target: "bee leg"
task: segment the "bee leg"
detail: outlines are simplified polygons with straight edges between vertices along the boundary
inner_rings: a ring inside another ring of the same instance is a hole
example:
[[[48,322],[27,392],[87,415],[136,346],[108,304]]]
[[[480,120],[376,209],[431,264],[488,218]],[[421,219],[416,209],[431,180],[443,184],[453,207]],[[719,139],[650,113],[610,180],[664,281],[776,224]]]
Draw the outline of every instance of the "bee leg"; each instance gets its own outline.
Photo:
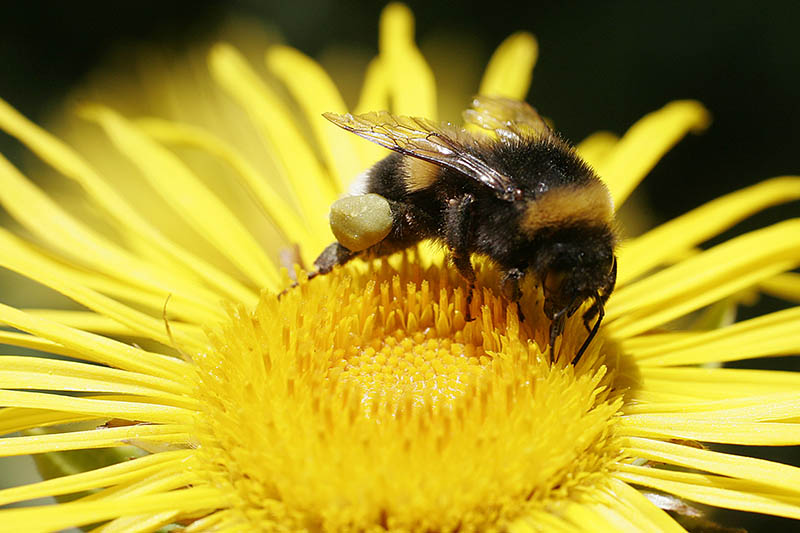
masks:
[[[555,359],[554,347],[556,340],[563,332],[565,325],[567,308],[565,308],[556,313],[551,320],[551,323],[549,331],[549,344],[551,361]]]
[[[591,332],[593,327],[590,324],[593,318],[595,318],[601,310],[602,306],[601,302],[599,300],[595,299],[593,303],[587,310],[584,314],[582,318],[587,332]]]
[[[520,287],[520,281],[524,276],[525,274],[523,270],[516,268],[512,268],[505,272],[501,280],[501,289],[505,297],[511,302],[516,303],[518,313],[519,321],[524,322],[525,318],[520,305],[520,301],[522,294]]]
[[[309,279],[320,274],[328,274],[336,265],[344,265],[356,256],[358,252],[353,252],[336,241],[325,248],[321,254],[315,259],[314,264],[316,268],[316,272],[309,273]]]
[[[325,248],[313,263],[317,270],[306,273],[308,281],[321,274],[328,274],[336,265],[343,265],[358,255],[358,252],[353,252],[348,249],[337,242],[334,242]],[[291,285],[279,293],[278,297],[279,299],[290,290],[298,286],[298,282],[294,281]]]
[[[471,239],[471,223],[470,208],[474,201],[474,195],[466,194],[459,199],[451,199],[448,203],[445,213],[445,225],[446,229],[445,240],[450,249],[453,262],[461,275],[468,283],[466,306],[466,318],[468,322],[474,320],[470,311],[476,277],[470,258],[469,247]]]
[[[596,296],[593,304],[583,316],[585,326],[589,334],[571,362],[574,365],[579,360],[590,344],[598,332],[601,323],[604,317],[604,309],[603,300]],[[589,321],[596,315],[597,317],[594,326],[589,330]]]

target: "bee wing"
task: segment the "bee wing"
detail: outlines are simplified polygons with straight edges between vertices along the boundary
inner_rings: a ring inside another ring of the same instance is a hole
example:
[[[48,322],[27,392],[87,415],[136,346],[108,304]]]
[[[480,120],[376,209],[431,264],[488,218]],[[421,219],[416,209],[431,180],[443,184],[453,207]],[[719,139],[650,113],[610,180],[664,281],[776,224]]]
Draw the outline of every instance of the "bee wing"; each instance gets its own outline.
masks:
[[[510,178],[494,169],[470,150],[471,137],[467,133],[448,124],[440,125],[423,118],[393,115],[385,111],[357,115],[345,114],[324,113],[323,116],[335,124],[364,138],[396,152],[456,170],[494,190],[499,198],[509,201],[517,199],[521,193]]]
[[[554,133],[534,108],[524,102],[502,97],[480,95],[473,98],[471,109],[464,110],[463,117],[465,122],[496,133],[501,138],[525,138],[532,139],[555,137]]]

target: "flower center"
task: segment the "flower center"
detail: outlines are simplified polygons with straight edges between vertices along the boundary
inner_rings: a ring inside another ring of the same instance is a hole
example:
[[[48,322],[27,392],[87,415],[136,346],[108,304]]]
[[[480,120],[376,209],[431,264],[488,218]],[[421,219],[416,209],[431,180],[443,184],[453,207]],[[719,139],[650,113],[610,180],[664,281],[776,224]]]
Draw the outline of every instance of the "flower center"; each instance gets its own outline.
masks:
[[[229,486],[242,520],[252,530],[259,524],[280,524],[290,529],[329,531],[395,530],[416,531],[488,530],[490,524],[506,524],[528,509],[544,506],[554,495],[593,483],[617,454],[610,429],[619,403],[611,398],[610,378],[602,364],[583,365],[580,372],[550,360],[544,341],[549,325],[534,297],[525,301],[527,321],[519,323],[514,307],[488,289],[475,290],[471,311],[476,320],[467,322],[464,283],[452,269],[435,264],[423,272],[411,253],[368,267],[353,265],[305,283],[279,298],[267,294],[253,313],[235,310],[229,324],[211,337],[213,349],[197,358],[199,394],[207,406],[198,429],[204,465],[215,482]],[[580,323],[570,324],[562,346],[571,350],[586,337]],[[493,285],[491,270],[479,268],[479,288]]]
[[[383,339],[373,339],[366,346],[354,344],[346,348],[342,358],[334,361],[329,376],[338,378],[342,383],[356,386],[361,392],[364,405],[385,398],[395,403],[404,398],[410,398],[416,406],[428,402],[437,407],[445,404],[450,406],[470,390],[467,378],[482,376],[491,360],[479,345],[458,343],[452,338],[439,338],[431,330],[409,334],[401,330],[397,331]]]

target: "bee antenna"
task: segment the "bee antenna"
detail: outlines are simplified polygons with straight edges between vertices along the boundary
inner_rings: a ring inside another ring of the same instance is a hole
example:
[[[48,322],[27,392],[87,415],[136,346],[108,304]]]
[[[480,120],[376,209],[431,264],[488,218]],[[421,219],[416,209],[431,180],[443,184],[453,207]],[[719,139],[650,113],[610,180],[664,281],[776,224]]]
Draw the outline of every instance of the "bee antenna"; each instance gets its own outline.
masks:
[[[594,296],[595,303],[592,305],[597,306],[597,319],[595,323],[581,347],[576,354],[572,361],[573,366],[580,359],[598,332],[601,323],[604,316],[604,305],[597,292]]]

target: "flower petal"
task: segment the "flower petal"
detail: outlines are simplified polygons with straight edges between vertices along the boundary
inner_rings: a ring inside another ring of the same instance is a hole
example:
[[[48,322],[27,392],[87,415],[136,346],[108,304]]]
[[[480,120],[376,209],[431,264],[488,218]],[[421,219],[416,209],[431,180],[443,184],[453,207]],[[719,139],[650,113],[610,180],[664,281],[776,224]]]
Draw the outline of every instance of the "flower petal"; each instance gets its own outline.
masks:
[[[190,423],[195,411],[189,409],[156,403],[145,403],[94,399],[55,394],[24,391],[0,390],[0,405],[11,407],[46,409],[69,411],[84,415],[111,418],[118,418],[166,424],[173,424]]]
[[[212,48],[209,57],[209,66],[216,81],[247,111],[257,128],[263,133],[266,140],[265,150],[274,150],[275,158],[280,165],[276,178],[282,181],[292,194],[292,198],[301,209],[302,220],[307,221],[313,240],[303,244],[315,250],[319,250],[334,240],[327,221],[327,209],[337,196],[336,189],[297,126],[295,119],[278,97],[249,66],[237,51],[227,44],[218,44]]]
[[[129,336],[144,336],[138,335],[130,328],[104,314],[88,311],[65,311],[53,309],[39,309],[25,308],[24,311],[30,315],[47,319],[78,329],[115,338]],[[202,337],[204,333],[201,326],[170,320],[170,329],[181,329],[195,339]]]
[[[178,278],[187,276],[189,272],[199,274],[208,282],[234,297],[252,301],[254,296],[251,292],[249,296],[239,283],[213,267],[201,258],[182,248],[168,239],[156,228],[141,216],[76,153],[64,143],[29,121],[0,98],[0,127],[16,137],[50,165],[64,175],[80,184],[98,207],[129,233],[128,237],[139,239],[150,254],[164,258],[159,264],[169,265],[172,260],[181,265],[182,269],[174,273]]]
[[[366,70],[364,80],[358,102],[355,108],[355,113],[360,114],[378,110],[385,110],[389,108],[389,79],[385,68],[380,56],[372,59],[369,63]]]
[[[756,212],[771,206],[800,199],[800,177],[786,176],[771,179],[714,200],[666,223],[631,241],[624,244],[619,253],[619,268],[617,280],[618,284],[623,285],[679,253],[703,242]]]
[[[631,533],[642,531],[642,529],[633,525],[628,519],[622,516],[615,510],[606,505],[584,505],[568,501],[566,505],[563,505],[563,509],[559,509],[559,514],[568,520],[574,528],[581,532],[594,533],[604,533],[608,532]]]
[[[538,57],[538,44],[534,36],[526,32],[518,32],[505,39],[493,54],[487,66],[480,84],[479,94],[495,96],[502,96],[518,100],[525,100],[530,86],[533,69]]]
[[[611,132],[601,131],[592,134],[577,145],[576,149],[581,158],[593,167],[597,167],[613,150],[620,138]]]
[[[396,114],[423,117],[437,121],[436,86],[433,73],[414,42],[414,20],[410,9],[403,4],[391,3],[382,11],[379,29],[379,49],[382,64],[388,76],[392,107],[392,111]]]
[[[780,298],[786,299],[795,302],[800,303],[800,273],[787,272],[763,281],[759,285],[762,290],[768,294]]]
[[[767,422],[743,422],[734,420],[723,423],[715,419],[713,413],[703,417],[694,416],[690,418],[682,415],[649,415],[634,415],[622,417],[618,427],[620,435],[636,437],[643,437],[665,439],[681,439],[740,445],[753,445],[772,446],[795,445],[800,443],[800,425],[793,423]]]
[[[660,533],[669,532],[677,533],[684,532],[683,528],[664,511],[656,506],[637,490],[627,484],[616,479],[612,478],[609,482],[606,490],[609,497],[603,501],[611,508],[622,511],[636,532],[640,523],[651,531]]]
[[[0,241],[8,255],[0,263],[10,270],[28,274],[24,265],[37,265],[32,271],[41,271],[45,277],[54,276],[67,285],[82,287],[147,312],[150,317],[161,316],[163,325],[163,316],[167,310],[171,324],[176,319],[183,322],[179,327],[192,329],[194,338],[199,338],[199,324],[214,323],[220,319],[219,305],[214,307],[200,306],[181,297],[162,292],[154,294],[96,274],[88,273],[78,267],[72,267],[60,262],[51,262],[49,256],[39,254],[24,241],[15,239],[12,234],[7,234],[0,230]],[[88,328],[89,331],[99,332],[108,331],[116,331],[123,327],[121,322],[111,325],[113,320],[106,316],[104,330]],[[78,320],[79,315],[74,315],[73,320],[62,323],[81,329],[79,324],[71,323]],[[94,320],[95,327],[101,324],[99,316],[91,319],[86,320]],[[118,335],[133,335],[129,327],[127,332]],[[62,318],[70,315],[63,314]]]
[[[737,237],[637,282],[621,288],[612,295],[607,312],[607,329],[613,335],[622,338],[641,333],[727,296],[777,274],[794,268],[800,261],[800,247],[796,247],[796,237],[800,232],[800,219],[787,221]]]
[[[77,450],[126,445],[127,441],[134,440],[147,442],[152,441],[162,441],[176,444],[183,443],[190,444],[194,438],[190,426],[175,424],[144,424],[112,428],[104,428],[93,430],[18,437],[6,437],[0,440],[0,457],[70,450]]]
[[[336,86],[319,64],[293,48],[282,46],[274,46],[267,51],[266,59],[268,68],[286,85],[302,109],[318,144],[322,148],[324,161],[336,180],[339,194],[347,189],[350,181],[363,169],[356,146],[357,137],[344,134],[341,128],[324,119],[321,114],[325,112],[343,113],[347,112],[346,106]]]
[[[90,258],[92,269],[150,291],[159,290],[167,294],[175,292],[201,306],[208,307],[208,301],[203,298],[209,293],[191,281],[158,268],[124,250],[70,215],[23,176],[4,158],[0,155],[0,201],[11,215],[28,230],[67,257],[83,264]]]
[[[154,473],[168,469],[183,469],[182,465],[192,454],[192,450],[176,450],[147,455],[97,469],[21,486],[0,490],[0,506],[12,503],[44,497],[62,495],[111,486],[130,481],[146,479]]]
[[[698,131],[706,128],[710,120],[708,113],[702,105],[694,101],[687,100],[672,102],[661,109],[647,115],[635,123],[620,140],[610,154],[596,165],[596,170],[608,186],[617,207],[623,204],[631,192],[668,150],[690,131]]]
[[[354,112],[360,114],[378,110],[384,110],[389,109],[389,85],[390,81],[382,60],[379,56],[372,59],[368,65],[360,96]],[[372,142],[361,142],[356,144],[363,170],[387,155],[386,149]]]
[[[731,361],[759,357],[800,353],[800,329],[797,325],[800,318],[800,306],[733,324],[725,328],[699,333],[690,337],[652,346],[648,349],[641,349],[634,353],[638,363],[643,367],[688,365]]]
[[[190,409],[197,408],[197,400],[182,394],[176,393],[176,389],[181,392],[173,382],[142,374],[90,364],[39,357],[0,355],[0,388],[11,389],[65,390],[85,392],[112,392],[123,394],[137,395],[161,401],[168,405],[179,406]]]
[[[621,465],[620,470],[613,475],[619,479],[635,484],[674,494],[679,497],[713,506],[774,515],[800,519],[800,497],[794,495],[790,496],[759,492],[765,486],[761,483],[742,483],[719,476],[668,471],[631,465]]]
[[[697,419],[713,416],[722,421],[763,421],[786,420],[800,417],[800,395],[797,391],[785,392],[765,393],[761,395],[752,395],[744,397],[728,397],[720,400],[696,399],[680,402],[638,403],[626,406],[623,410],[627,416],[637,416],[641,414],[655,414],[669,416],[673,415],[680,416],[684,415]]]
[[[24,249],[25,244],[0,228],[0,246],[6,251],[0,258],[0,265],[24,275],[31,279],[51,288],[100,314],[115,320],[129,329],[131,334],[156,340],[167,346],[173,345],[170,332],[166,330],[163,318],[159,319],[149,314],[143,313],[94,291],[61,275],[57,264],[38,257]],[[179,345],[200,348],[205,344],[202,332],[196,331],[194,335],[176,325],[175,338]]]
[[[83,422],[89,420],[96,420],[96,417],[91,416],[59,411],[54,411],[39,409],[15,408],[8,407],[0,409],[0,435],[6,435],[20,431],[38,428],[43,428],[60,424],[67,424],[77,422]]]
[[[280,279],[277,267],[264,253],[262,248],[223,202],[216,196],[174,155],[148,137],[131,123],[108,108],[94,106],[85,108],[82,115],[95,121],[102,126],[120,152],[136,165],[153,188],[204,238],[222,252],[238,269],[249,277],[254,285],[278,290]]]
[[[60,530],[67,527],[102,521],[121,516],[168,511],[176,509],[186,512],[217,508],[222,502],[220,492],[203,486],[167,492],[129,497],[115,504],[114,500],[104,501],[71,502],[58,505],[31,507],[4,511],[3,518],[21,530],[33,533]]]
[[[101,530],[95,530],[96,533],[149,533],[173,530],[172,526],[181,521],[182,511],[171,510],[167,512],[139,514],[141,515],[128,516],[117,518],[103,524]]]
[[[509,533],[585,533],[591,530],[576,526],[556,514],[545,511],[533,510],[525,516],[520,518],[509,524],[507,529]]]
[[[306,221],[299,217],[290,203],[273,188],[269,179],[255,168],[232,146],[205,130],[185,124],[149,118],[135,121],[136,125],[152,137],[162,143],[196,147],[221,159],[234,169],[242,184],[253,196],[258,206],[282,232],[290,242],[308,242],[312,240]],[[243,297],[238,295],[234,300],[254,305],[253,297],[258,298],[251,292]],[[309,257],[308,262],[315,258]]]
[[[794,392],[800,389],[800,373],[794,372],[766,371],[725,368],[708,368],[686,367],[669,368],[655,367],[640,367],[635,384],[631,390],[630,397],[633,401],[649,402],[647,396],[653,393],[671,396],[658,400],[657,404],[666,407],[669,402],[686,402],[706,400],[734,400],[782,392]]]
[[[625,440],[625,451],[632,456],[655,462],[693,469],[782,488],[786,491],[800,496],[800,468],[760,459],[744,456],[740,456],[657,440],[631,437]]]
[[[0,322],[12,327],[55,342],[73,351],[80,359],[104,364],[126,370],[144,373],[174,381],[178,383],[184,380],[190,366],[183,361],[160,354],[150,352],[110,339],[72,328],[50,321],[29,315],[12,307],[0,303]]]

